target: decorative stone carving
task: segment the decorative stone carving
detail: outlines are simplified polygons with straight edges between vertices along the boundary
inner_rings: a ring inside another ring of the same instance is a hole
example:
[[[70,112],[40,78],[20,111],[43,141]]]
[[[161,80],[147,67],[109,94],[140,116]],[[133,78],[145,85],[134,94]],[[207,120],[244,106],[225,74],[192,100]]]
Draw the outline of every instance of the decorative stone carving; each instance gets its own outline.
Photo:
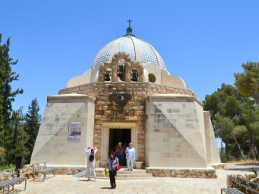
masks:
[[[130,99],[131,101],[132,96],[130,94],[126,93],[124,94],[110,94],[109,97],[109,101],[112,102],[116,102],[114,103],[118,104],[119,108],[119,113],[122,113],[123,112],[123,108]]]

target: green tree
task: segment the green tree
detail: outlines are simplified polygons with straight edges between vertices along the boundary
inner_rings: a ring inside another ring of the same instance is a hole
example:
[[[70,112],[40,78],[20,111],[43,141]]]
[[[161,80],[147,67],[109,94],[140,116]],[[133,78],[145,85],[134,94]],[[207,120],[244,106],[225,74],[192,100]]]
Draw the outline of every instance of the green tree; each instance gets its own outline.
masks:
[[[40,108],[39,107],[38,102],[36,97],[35,100],[34,98],[28,108],[28,113],[26,113],[25,118],[25,130],[29,135],[30,133],[30,137],[26,145],[28,148],[30,152],[30,153],[29,157],[32,153],[36,139],[39,129],[41,121],[41,116],[39,113]],[[30,157],[27,159],[30,160]]]
[[[246,104],[242,104],[241,109],[241,118],[246,128],[250,135],[249,140],[250,138],[250,149],[252,153],[252,158],[255,159],[256,155],[258,159],[258,154],[256,149],[255,146],[255,133],[259,134],[259,110],[257,107],[250,105]]]
[[[2,147],[0,147],[0,165],[1,167],[4,163],[4,157],[6,154],[6,150]]]
[[[2,136],[3,136],[3,131],[2,133],[3,125],[4,118],[3,115],[3,89],[4,83],[3,85],[4,69],[4,61],[5,59],[3,53],[3,47],[0,43],[0,137]],[[0,35],[0,42],[1,44],[1,39],[2,37],[0,33]],[[0,146],[1,144],[1,137],[0,140]]]
[[[238,142],[237,138],[241,137],[240,132],[244,132],[244,126],[241,130],[235,127],[241,122],[239,119],[241,115],[240,105],[245,102],[246,99],[242,96],[238,89],[231,85],[227,85],[223,83],[220,88],[219,88],[214,92],[210,95],[206,95],[204,103],[204,109],[210,111],[213,124],[214,131],[216,136],[222,139],[225,144],[225,151],[228,160],[229,158],[229,144],[236,143],[239,151],[242,157],[244,158],[242,150],[240,145]]]
[[[26,156],[30,153],[28,149],[25,145],[29,138],[29,135],[25,132],[24,127],[24,116],[22,112],[22,106],[19,110],[15,111],[12,112],[11,119],[9,126],[10,128],[10,132],[6,135],[4,139],[6,150],[5,160],[6,164],[14,164],[15,162],[16,156]]]
[[[218,114],[215,117],[214,121],[213,119],[214,128],[216,129],[215,132],[216,136],[219,136],[225,144],[225,150],[227,158],[228,161],[229,159],[229,144],[232,139],[232,138],[231,134],[234,127],[234,123],[230,118],[221,116],[222,115]]]
[[[215,117],[215,119],[213,122],[214,125],[217,130],[216,131],[216,135],[217,135],[222,138],[222,139],[225,143],[225,148],[227,159],[228,161],[229,159],[229,142],[233,139],[234,139],[236,144],[237,144],[240,154],[241,157],[245,160],[246,160],[243,154],[243,152],[236,138],[241,136],[247,132],[247,128],[245,126],[235,125],[237,124],[239,119],[238,116],[236,116],[232,119],[231,119],[228,117],[224,117],[219,114],[218,113]]]
[[[9,159],[10,163],[14,163],[15,161],[15,157],[18,156],[28,156],[29,154],[29,150],[25,145],[29,139],[29,135],[25,132],[24,127],[24,116],[22,112],[22,108],[23,110],[22,106],[18,111],[13,111],[12,115],[11,126],[13,130],[13,135],[11,136],[12,142],[12,149],[10,150],[10,154],[11,158]]]
[[[8,38],[6,43],[5,44],[1,44],[1,33],[0,36],[0,88],[0,140],[0,146],[4,147],[8,151],[7,147],[9,147],[4,140],[6,136],[10,136],[12,133],[10,125],[11,120],[12,108],[12,102],[14,101],[17,94],[21,94],[23,93],[23,89],[17,89],[13,91],[12,90],[11,84],[13,81],[17,81],[19,77],[19,75],[12,71],[12,65],[16,65],[18,61],[18,60],[14,61],[9,55],[10,45],[10,38]]]
[[[228,116],[232,118],[236,115],[240,114],[239,111],[239,105],[240,103],[245,102],[246,99],[242,96],[238,89],[234,87],[231,85],[227,85],[223,83],[220,88],[219,88],[214,92],[210,95],[206,95],[205,97],[205,101],[203,101],[204,105],[204,110],[206,110],[210,111],[211,115],[211,119],[214,120],[216,115],[220,114],[223,116]]]
[[[234,85],[237,86],[240,91],[240,92],[244,97],[249,98],[249,99],[248,103],[251,105],[259,105],[259,62],[249,62],[241,64],[244,70],[244,72],[242,73],[234,73],[235,81]]]

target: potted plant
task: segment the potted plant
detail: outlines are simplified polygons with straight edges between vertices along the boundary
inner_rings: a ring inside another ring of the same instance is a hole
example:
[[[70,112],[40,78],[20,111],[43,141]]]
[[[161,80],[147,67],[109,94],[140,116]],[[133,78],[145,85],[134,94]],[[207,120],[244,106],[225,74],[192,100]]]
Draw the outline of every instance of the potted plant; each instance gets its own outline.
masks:
[[[95,163],[95,168],[99,168],[100,164],[100,161],[97,157]]]
[[[138,169],[142,169],[143,161],[140,160],[136,160],[136,168]]]

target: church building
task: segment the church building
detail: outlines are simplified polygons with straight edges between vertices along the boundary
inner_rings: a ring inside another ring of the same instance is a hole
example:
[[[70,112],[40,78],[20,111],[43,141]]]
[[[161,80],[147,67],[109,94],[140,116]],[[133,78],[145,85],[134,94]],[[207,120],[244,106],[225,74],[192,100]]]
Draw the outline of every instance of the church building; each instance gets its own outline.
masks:
[[[129,24],[126,35],[110,42],[101,49],[94,59],[90,70],[69,80],[65,88],[60,90],[58,95],[48,96],[45,110],[30,162],[35,163],[44,161],[49,165],[85,166],[86,160],[83,152],[86,147],[93,146],[99,148],[96,156],[101,166],[105,166],[108,158],[108,152],[114,150],[117,143],[121,142],[126,145],[132,143],[136,150],[136,159],[143,162],[143,168],[206,168],[210,164],[221,163],[209,112],[203,110],[203,104],[181,78],[168,72],[166,63],[170,65],[170,61],[164,61],[160,54],[147,42],[133,35],[132,30]]]

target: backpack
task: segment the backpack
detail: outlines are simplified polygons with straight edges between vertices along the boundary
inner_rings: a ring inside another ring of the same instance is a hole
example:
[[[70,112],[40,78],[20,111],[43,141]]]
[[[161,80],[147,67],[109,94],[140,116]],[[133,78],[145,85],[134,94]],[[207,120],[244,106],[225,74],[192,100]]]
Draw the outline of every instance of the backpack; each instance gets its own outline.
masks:
[[[94,159],[94,155],[90,155],[89,160],[91,163]]]
[[[94,161],[94,152],[91,152],[90,156],[89,157],[89,161],[92,162]]]

